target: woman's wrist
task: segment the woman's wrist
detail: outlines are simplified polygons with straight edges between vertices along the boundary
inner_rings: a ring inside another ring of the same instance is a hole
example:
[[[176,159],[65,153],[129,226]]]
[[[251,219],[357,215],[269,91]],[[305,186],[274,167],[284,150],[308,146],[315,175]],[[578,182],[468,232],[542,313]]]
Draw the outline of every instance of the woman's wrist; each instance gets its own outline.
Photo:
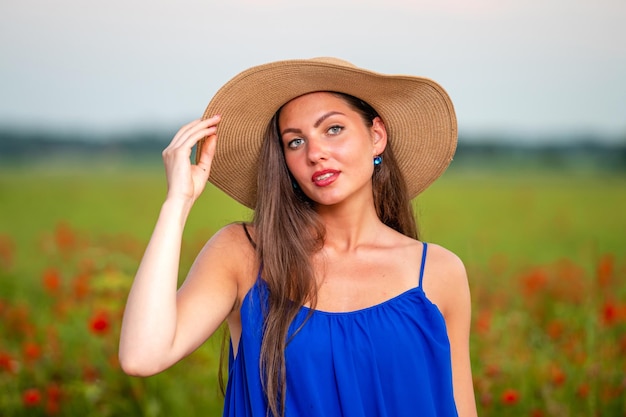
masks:
[[[167,197],[162,205],[160,216],[172,217],[179,220],[181,226],[184,226],[193,205],[193,202],[187,199],[172,197]]]

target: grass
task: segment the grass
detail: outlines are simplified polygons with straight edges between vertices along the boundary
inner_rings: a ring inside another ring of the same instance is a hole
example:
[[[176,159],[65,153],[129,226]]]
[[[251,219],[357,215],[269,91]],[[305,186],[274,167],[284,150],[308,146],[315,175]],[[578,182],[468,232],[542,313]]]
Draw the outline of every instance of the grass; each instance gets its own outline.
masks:
[[[472,360],[480,415],[626,415],[626,225],[626,178],[623,174],[510,168],[501,172],[455,166],[415,201],[424,240],[441,244],[456,252],[467,265],[473,297]],[[219,415],[222,406],[216,383],[219,342],[215,337],[188,358],[162,374],[143,380],[122,375],[115,360],[122,307],[136,268],[155,221],[167,188],[161,166],[95,159],[88,163],[60,161],[47,164],[5,166],[0,169],[0,342],[0,409],[8,415]],[[210,186],[194,207],[185,231],[181,278],[204,242],[223,224],[249,218],[250,212]]]

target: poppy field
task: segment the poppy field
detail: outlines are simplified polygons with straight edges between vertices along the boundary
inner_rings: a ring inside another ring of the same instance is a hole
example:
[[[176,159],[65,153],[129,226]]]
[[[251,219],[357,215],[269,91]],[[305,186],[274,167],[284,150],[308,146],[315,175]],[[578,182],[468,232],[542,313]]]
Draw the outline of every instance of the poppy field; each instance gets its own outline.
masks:
[[[471,351],[477,403],[480,416],[626,416],[626,176],[619,173],[514,170],[496,172],[454,167],[415,201],[423,239],[448,247],[464,260],[469,276],[473,305]],[[121,318],[126,296],[165,195],[165,178],[160,166],[97,162],[85,163],[0,167],[0,416],[120,416],[221,415],[221,400],[217,374],[222,331],[173,368],[151,378],[129,378],[118,368],[117,351]],[[250,212],[209,186],[192,211],[184,236],[180,281],[207,239],[224,224],[250,218]]]

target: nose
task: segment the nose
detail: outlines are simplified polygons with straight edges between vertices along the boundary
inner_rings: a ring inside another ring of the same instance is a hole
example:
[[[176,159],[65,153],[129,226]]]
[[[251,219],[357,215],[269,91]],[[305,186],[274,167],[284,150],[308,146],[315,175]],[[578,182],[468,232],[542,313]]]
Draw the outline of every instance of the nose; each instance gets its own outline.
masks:
[[[327,159],[328,155],[327,148],[321,140],[315,139],[310,139],[307,143],[307,156],[310,162],[314,164],[322,160]]]

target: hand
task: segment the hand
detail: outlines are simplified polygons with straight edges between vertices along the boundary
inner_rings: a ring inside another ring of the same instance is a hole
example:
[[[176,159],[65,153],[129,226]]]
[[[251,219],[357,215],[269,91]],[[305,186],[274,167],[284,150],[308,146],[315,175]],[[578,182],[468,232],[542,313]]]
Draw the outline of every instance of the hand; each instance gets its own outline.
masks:
[[[205,120],[196,120],[182,127],[176,134],[171,142],[165,149],[162,154],[165,167],[168,186],[167,199],[180,199],[192,205],[204,189],[209,176],[211,165],[215,152],[217,137],[216,133],[218,124],[221,116],[217,115]],[[201,150],[200,157],[196,165],[192,165],[190,159],[193,148],[203,137],[207,138]]]

